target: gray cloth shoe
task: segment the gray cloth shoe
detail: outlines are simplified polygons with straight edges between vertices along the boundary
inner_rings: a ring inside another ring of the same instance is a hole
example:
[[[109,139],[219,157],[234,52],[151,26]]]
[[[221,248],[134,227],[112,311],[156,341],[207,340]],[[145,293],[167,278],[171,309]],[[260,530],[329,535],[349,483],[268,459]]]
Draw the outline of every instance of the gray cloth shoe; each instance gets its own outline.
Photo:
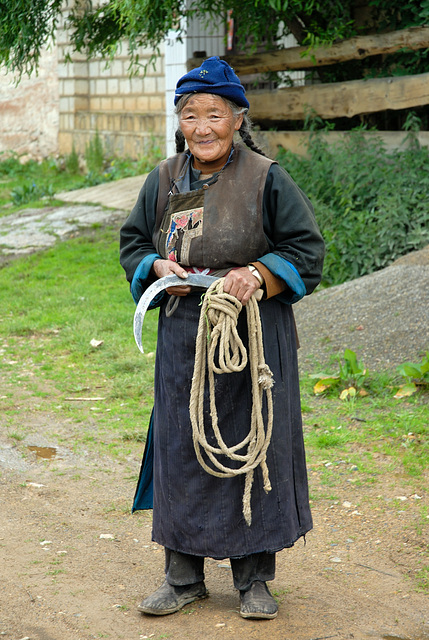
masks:
[[[187,604],[192,602],[197,599],[206,597],[208,593],[205,586],[204,582],[199,582],[194,584],[183,586],[172,586],[165,580],[161,587],[152,594],[142,601],[138,608],[138,610],[144,613],[154,615],[166,615],[171,614],[179,610]]]
[[[243,618],[266,619],[271,619],[276,617],[278,612],[278,606],[276,601],[271,594],[265,582],[259,581],[254,581],[248,591],[240,591],[240,599],[241,603],[240,614]]]

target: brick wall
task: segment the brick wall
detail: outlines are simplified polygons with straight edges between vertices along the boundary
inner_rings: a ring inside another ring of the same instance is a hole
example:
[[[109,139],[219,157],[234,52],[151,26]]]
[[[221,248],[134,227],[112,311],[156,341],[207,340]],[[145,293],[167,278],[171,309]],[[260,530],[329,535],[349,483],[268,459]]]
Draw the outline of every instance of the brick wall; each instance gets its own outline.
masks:
[[[98,132],[108,153],[119,156],[140,157],[154,138],[161,148],[165,148],[165,93],[164,62],[163,55],[158,59],[155,70],[151,65],[145,74],[130,77],[128,72],[129,60],[125,54],[119,54],[107,67],[105,62],[99,59],[87,60],[81,54],[72,54],[72,62],[65,63],[65,53],[70,51],[68,34],[64,29],[60,29],[57,37],[58,51],[59,105],[59,128],[58,147],[61,154],[70,154],[74,144],[77,153],[83,153],[90,139]],[[140,50],[139,55],[142,62],[150,57],[150,51]]]

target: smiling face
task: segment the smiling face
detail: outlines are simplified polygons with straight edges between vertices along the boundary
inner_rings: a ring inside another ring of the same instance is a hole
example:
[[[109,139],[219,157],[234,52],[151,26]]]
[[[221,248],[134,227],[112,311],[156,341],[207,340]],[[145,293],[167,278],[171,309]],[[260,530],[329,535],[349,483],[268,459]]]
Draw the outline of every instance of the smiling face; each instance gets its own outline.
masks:
[[[205,173],[213,173],[221,169],[228,159],[232,144],[234,132],[240,128],[243,120],[243,115],[235,116],[227,103],[218,95],[200,93],[193,96],[187,101],[180,114],[180,126],[190,150],[194,157],[194,168]]]

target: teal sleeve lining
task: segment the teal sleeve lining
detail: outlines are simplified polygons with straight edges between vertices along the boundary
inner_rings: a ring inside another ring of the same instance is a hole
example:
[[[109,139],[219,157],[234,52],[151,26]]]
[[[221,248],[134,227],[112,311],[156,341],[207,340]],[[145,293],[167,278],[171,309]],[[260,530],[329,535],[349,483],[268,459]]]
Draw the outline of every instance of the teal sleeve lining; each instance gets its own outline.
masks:
[[[146,256],[142,259],[134,273],[130,288],[132,296],[136,304],[137,304],[144,291],[148,287],[147,282],[153,263],[162,257],[155,253]],[[155,302],[156,297],[152,302],[149,308],[156,306]]]
[[[273,274],[282,280],[287,284],[288,288],[287,290],[282,292],[275,297],[281,301],[288,304],[292,304],[298,301],[306,295],[306,287],[296,268],[289,262],[280,256],[274,253],[269,253],[257,259],[258,261],[265,265]]]

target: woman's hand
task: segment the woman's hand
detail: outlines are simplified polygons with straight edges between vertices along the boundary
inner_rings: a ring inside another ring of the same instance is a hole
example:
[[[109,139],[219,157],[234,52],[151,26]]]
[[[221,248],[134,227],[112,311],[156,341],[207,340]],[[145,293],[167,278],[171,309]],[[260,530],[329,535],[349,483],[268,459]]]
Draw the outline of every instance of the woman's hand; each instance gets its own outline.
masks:
[[[241,268],[232,270],[226,275],[223,288],[225,292],[235,297],[245,306],[252,296],[261,286],[258,280],[250,271],[246,266]]]
[[[188,273],[178,264],[170,260],[158,259],[153,262],[152,270],[158,278],[170,275],[175,275],[186,280]],[[185,296],[191,292],[191,285],[178,286],[168,287],[166,290],[169,295],[181,296]]]

